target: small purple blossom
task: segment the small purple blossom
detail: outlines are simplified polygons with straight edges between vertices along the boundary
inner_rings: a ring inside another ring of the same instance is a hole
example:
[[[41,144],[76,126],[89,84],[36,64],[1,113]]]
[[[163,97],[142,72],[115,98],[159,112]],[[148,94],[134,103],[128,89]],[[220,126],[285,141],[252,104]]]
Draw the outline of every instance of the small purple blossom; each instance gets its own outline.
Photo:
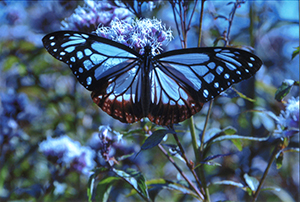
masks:
[[[127,9],[119,7],[114,6],[107,2],[99,1],[95,1],[85,0],[85,5],[82,7],[78,6],[70,17],[65,19],[62,23],[61,29],[65,30],[82,31],[88,32],[90,33],[96,30],[99,25],[109,26],[112,20],[117,19],[125,20],[129,20],[133,17],[131,13]]]
[[[49,137],[44,141],[40,143],[39,147],[39,151],[43,153],[47,158],[55,164],[59,165],[64,166],[68,169],[73,170],[86,176],[89,176],[90,172],[95,166],[94,158],[96,153],[88,147],[83,146],[78,142],[73,140],[66,135],[64,135],[56,138]]]
[[[170,29],[167,30],[165,26],[161,24],[163,23],[156,19],[149,19],[145,18],[147,19],[134,20],[131,24],[125,21],[120,20],[116,19],[111,22],[110,27],[103,27],[105,26],[99,27],[96,31],[96,35],[113,40],[123,44],[132,48],[141,54],[144,54],[146,45],[151,46],[152,54],[155,55],[159,54],[162,49],[162,46],[171,41],[173,37]]]
[[[292,97],[293,98],[289,99],[285,105],[285,110],[282,110],[281,113],[277,119],[278,124],[277,126],[277,130],[274,132],[277,134],[282,134],[285,136],[291,136],[297,133],[299,133],[299,97],[296,98]]]
[[[286,107],[284,111],[281,111],[281,113],[279,117],[279,120],[280,124],[288,128],[299,128],[299,97],[297,98],[291,97],[293,98],[289,99],[285,105]]]

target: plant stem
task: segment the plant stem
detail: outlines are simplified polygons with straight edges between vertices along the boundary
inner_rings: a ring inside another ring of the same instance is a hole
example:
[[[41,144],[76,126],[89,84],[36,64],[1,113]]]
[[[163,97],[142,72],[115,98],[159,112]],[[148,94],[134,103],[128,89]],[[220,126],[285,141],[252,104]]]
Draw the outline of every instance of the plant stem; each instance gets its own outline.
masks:
[[[203,18],[204,8],[204,4],[205,0],[202,0],[201,3],[201,10],[200,14],[199,27],[199,34],[198,43],[198,47],[202,46],[201,45],[202,31],[202,24]]]
[[[255,202],[256,201],[261,188],[264,181],[272,164],[274,160],[276,157],[277,152],[281,149],[280,148],[278,144],[277,144],[274,149],[268,164],[266,170],[265,170],[261,179],[259,183],[259,185],[256,191],[255,192],[254,196],[252,200],[252,202]]]
[[[175,162],[168,154],[163,147],[159,144],[158,143],[158,147],[164,154],[168,159],[171,162],[181,175],[193,189],[199,197],[202,200],[200,201],[204,201],[204,197],[200,192],[198,188],[193,184],[185,174],[179,167]]]
[[[194,164],[190,162],[187,158],[183,147],[179,140],[179,139],[176,133],[173,133],[174,139],[176,140],[177,144],[178,145],[180,150],[182,154],[182,157],[185,161],[187,166],[190,170],[194,177],[197,183],[199,188],[201,187],[201,184],[197,175],[194,169]]]

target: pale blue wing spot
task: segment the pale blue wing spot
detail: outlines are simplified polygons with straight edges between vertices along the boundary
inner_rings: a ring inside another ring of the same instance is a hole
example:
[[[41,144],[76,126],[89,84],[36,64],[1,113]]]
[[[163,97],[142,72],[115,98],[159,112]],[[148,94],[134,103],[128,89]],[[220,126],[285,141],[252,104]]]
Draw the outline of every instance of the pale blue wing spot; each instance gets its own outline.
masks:
[[[49,40],[53,40],[54,38],[54,36],[51,36],[50,35]]]
[[[233,71],[234,70],[236,70],[236,67],[230,63],[225,63],[227,68]]]
[[[215,55],[226,62],[229,62],[235,64],[237,66],[241,67],[242,66],[241,63],[240,63],[236,60],[223,54],[218,53]]]
[[[227,85],[230,86],[232,84],[229,82],[227,82]]]
[[[160,61],[169,62],[178,62],[183,63],[187,65],[200,64],[209,61],[209,59],[210,59],[208,55],[199,53],[188,53],[186,54],[174,55],[161,58]]]
[[[151,75],[151,100],[153,104],[155,101],[155,95],[156,97],[156,104],[158,105],[160,100],[161,92],[162,91],[159,81],[154,72],[154,70],[152,70]]]
[[[171,104],[169,105],[177,105],[175,104],[177,103],[172,100],[171,99],[169,103]]]
[[[191,66],[192,69],[200,76],[204,76],[209,70],[206,66],[202,65],[194,65],[196,66]]]
[[[70,59],[71,62],[75,62],[76,61],[75,57],[72,56]]]
[[[81,37],[81,35],[77,33],[72,34],[76,37]],[[69,37],[72,38],[72,37],[73,36]]]
[[[223,49],[217,48],[213,50],[215,51],[213,52],[219,52]]]
[[[99,54],[95,54],[95,53],[91,55],[90,58],[92,62],[96,65],[103,62],[103,61],[107,59],[108,58]]]
[[[248,63],[249,67],[253,67],[253,64],[252,63]]]
[[[215,77],[212,73],[208,73],[205,77],[204,75],[204,79],[209,85],[212,81],[213,83],[213,81]]]
[[[91,85],[92,79],[91,77],[87,77],[86,81],[87,85]]]
[[[65,33],[64,36],[69,37],[71,35],[69,33]]]
[[[131,70],[124,73],[119,77],[116,79],[115,84],[116,84],[114,89],[114,93],[116,96],[122,93],[128,89],[129,89],[131,85],[133,80],[137,73],[137,68],[132,68]]]
[[[136,56],[120,48],[116,47],[106,44],[98,42],[95,42],[91,44],[91,46],[93,49],[102,53],[105,55],[112,56],[125,57],[129,57],[136,58]]]
[[[222,51],[222,54],[227,56],[230,57],[235,57],[235,54],[230,52],[226,53]]]
[[[60,52],[61,57],[62,56],[66,55],[66,53],[64,52]]]
[[[51,42],[50,45],[53,46],[55,45],[55,42]]]
[[[180,96],[182,99],[187,100],[188,98],[188,96],[185,91],[181,88],[179,90]]]
[[[78,69],[79,73],[83,73],[83,68],[79,67],[81,68]]]
[[[251,57],[250,56],[250,60],[255,61],[255,58]]]
[[[219,83],[217,82],[215,82],[214,85],[215,88],[219,88]]]
[[[123,94],[123,99],[126,101],[130,101],[131,99],[131,94],[127,93]],[[133,99],[133,101],[134,101],[134,100]]]
[[[87,38],[85,39],[89,38],[89,36],[85,34],[82,34],[82,37]]]
[[[235,72],[239,75],[241,75],[241,72],[238,70]]]
[[[224,73],[224,78],[227,79],[229,79],[230,75],[226,73],[225,75]]]
[[[245,72],[249,73],[249,70],[247,69],[245,69]]]
[[[112,93],[113,90],[115,86],[115,83],[113,82],[109,85],[108,86],[106,89],[106,93],[108,94]]]
[[[92,62],[89,60],[85,60],[83,63],[84,67],[86,70],[90,70],[93,66]]]
[[[112,94],[111,93],[108,97],[109,100],[114,100],[115,98],[116,97]]]
[[[162,90],[161,100],[163,103],[164,104],[168,104],[169,103],[169,99],[165,92],[163,91]]]
[[[53,49],[53,52],[57,52],[57,49]]]
[[[184,102],[181,98],[177,103],[178,105],[183,106],[186,104]]]
[[[203,92],[203,95],[206,99],[208,97],[209,93],[207,89],[206,88]]]
[[[87,42],[86,41],[85,39],[79,38],[75,37],[77,38],[72,37],[68,38],[71,39],[71,40],[61,44],[61,48],[62,46],[63,48],[67,46],[77,45],[83,43]]]
[[[158,78],[161,82],[162,88],[164,89],[168,89],[168,94],[170,98],[177,101],[180,98],[179,93],[178,84],[172,79],[162,72],[160,69],[156,68],[156,73],[157,71]],[[163,99],[164,101],[164,98]]]
[[[207,65],[210,69],[214,69],[216,66],[217,65],[213,62],[208,63]]]
[[[171,64],[172,68],[173,67],[180,72],[189,79],[194,86],[195,90],[197,90],[198,91],[201,87],[201,81],[189,67],[187,66],[175,64]],[[193,65],[191,68],[197,73],[198,69],[193,68]],[[203,67],[205,67],[207,69],[204,65]]]
[[[83,58],[83,53],[80,51],[77,52],[77,57],[79,60]]]
[[[122,96],[118,96],[116,99],[117,101],[122,102]]]
[[[69,53],[70,53],[74,51],[75,49],[75,47],[73,46],[69,46],[71,47],[68,47],[64,50]]]
[[[90,49],[86,48],[84,51],[85,55],[88,56],[92,54],[92,51]]]
[[[220,52],[224,53],[230,53],[230,50],[226,49],[225,49]]]
[[[219,75],[223,72],[224,68],[220,66],[218,66],[216,70],[217,74],[219,74]]]

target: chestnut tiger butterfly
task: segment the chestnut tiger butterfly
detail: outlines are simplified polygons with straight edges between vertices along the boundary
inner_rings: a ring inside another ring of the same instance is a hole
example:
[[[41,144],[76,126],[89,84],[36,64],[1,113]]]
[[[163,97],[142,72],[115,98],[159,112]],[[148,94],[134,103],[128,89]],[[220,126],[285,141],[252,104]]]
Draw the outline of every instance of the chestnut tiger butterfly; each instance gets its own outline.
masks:
[[[92,91],[92,99],[101,109],[114,118],[125,123],[133,123],[145,117],[159,125],[171,125],[185,120],[200,111],[204,103],[214,98],[233,84],[249,78],[255,74],[263,63],[256,55],[240,49],[223,47],[192,48],[169,51],[153,56],[150,45],[146,45],[144,54],[142,55],[127,46],[114,41],[91,34],[72,31],[59,31],[48,34],[42,39],[44,46],[52,56],[68,65],[77,79],[87,90]]]

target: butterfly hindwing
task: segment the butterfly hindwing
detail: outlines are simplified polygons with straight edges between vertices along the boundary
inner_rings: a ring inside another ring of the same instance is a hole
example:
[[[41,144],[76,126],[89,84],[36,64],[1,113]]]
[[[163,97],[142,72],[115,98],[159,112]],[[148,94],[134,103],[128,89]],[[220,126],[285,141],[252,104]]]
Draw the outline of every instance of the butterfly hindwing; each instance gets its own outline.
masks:
[[[187,80],[187,84],[183,82],[185,76],[182,72],[175,70],[171,73],[166,66],[163,66],[159,63],[153,61],[153,69],[150,75],[151,75],[150,89],[151,93],[150,100],[150,109],[148,117],[151,121],[159,125],[169,125],[180,122],[190,117],[191,115],[196,113],[202,109],[203,103],[197,102],[193,96],[197,93],[194,89],[190,87],[193,84]]]
[[[121,63],[125,62],[128,60],[136,61],[139,59],[140,55],[133,50],[122,44],[97,36],[80,32],[66,31],[57,31],[59,32],[54,32],[47,35],[43,38],[43,44],[50,54],[57,59],[69,65],[74,74],[82,85],[89,90],[94,90],[98,88],[100,80],[112,73],[112,68],[117,66]],[[117,71],[115,67],[113,71]]]
[[[123,122],[128,123],[133,123],[137,121],[146,116],[143,112],[143,106],[142,101],[143,89],[142,64],[138,62],[133,63],[128,61],[127,71],[120,71],[111,76],[107,81],[103,82],[98,86],[97,90],[93,91],[92,96],[93,101],[104,111],[111,116]],[[126,65],[123,62],[122,65]]]

